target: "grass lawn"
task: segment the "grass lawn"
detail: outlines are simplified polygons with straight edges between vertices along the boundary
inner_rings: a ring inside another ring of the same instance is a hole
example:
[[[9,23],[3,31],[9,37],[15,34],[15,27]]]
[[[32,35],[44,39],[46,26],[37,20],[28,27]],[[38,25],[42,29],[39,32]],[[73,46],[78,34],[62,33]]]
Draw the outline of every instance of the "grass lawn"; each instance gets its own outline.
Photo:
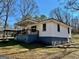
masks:
[[[0,42],[0,55],[4,55],[10,57],[11,58],[18,59],[16,58],[21,59],[25,59],[28,58],[26,59],[32,58],[37,59],[39,58],[37,57],[42,58],[49,55],[56,53],[60,51],[63,51],[63,49],[55,48],[46,48],[45,45],[39,44],[28,44],[20,43],[14,40],[9,40],[11,41],[4,41]],[[31,56],[32,56],[32,57],[31,58]]]
[[[66,49],[60,48],[47,48],[45,45],[41,44],[30,44],[20,43],[14,40],[9,40],[11,41],[4,41],[0,42],[0,55],[3,55],[9,57],[11,59],[76,59],[74,58],[78,59],[79,57],[78,58],[79,54],[79,49],[77,48],[67,48],[67,51],[64,50]],[[72,39],[74,43],[79,43],[79,37],[78,39],[79,36],[77,35],[73,36],[73,39]]]
[[[18,42],[14,40],[10,40],[8,41],[4,41],[0,42],[0,49],[14,49],[12,48],[23,49],[33,50],[40,49],[50,49],[46,47],[47,45],[37,43],[33,44],[29,44]]]
[[[74,34],[73,33],[72,38],[73,43],[79,44],[79,34]]]

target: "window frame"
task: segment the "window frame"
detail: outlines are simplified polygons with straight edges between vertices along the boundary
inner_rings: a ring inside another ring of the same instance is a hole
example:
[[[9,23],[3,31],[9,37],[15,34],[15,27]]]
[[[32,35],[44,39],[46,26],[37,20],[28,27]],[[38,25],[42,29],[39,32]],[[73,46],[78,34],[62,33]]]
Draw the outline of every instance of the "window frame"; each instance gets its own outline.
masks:
[[[35,25],[33,26],[31,26],[31,31],[34,32],[37,30],[37,26]]]
[[[70,32],[70,28],[68,28],[68,35]]]
[[[42,30],[45,31],[46,31],[46,23],[44,23],[42,27]]]
[[[60,32],[60,24],[57,24],[57,31]]]

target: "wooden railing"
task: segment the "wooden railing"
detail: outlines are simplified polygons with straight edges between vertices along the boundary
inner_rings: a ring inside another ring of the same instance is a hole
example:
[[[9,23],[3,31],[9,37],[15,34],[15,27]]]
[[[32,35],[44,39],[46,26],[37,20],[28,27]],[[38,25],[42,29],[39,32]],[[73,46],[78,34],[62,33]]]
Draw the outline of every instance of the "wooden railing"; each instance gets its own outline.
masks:
[[[20,35],[18,34],[22,35],[26,35],[27,33],[27,35],[32,34],[39,34],[39,31],[37,30],[33,32],[29,29],[28,31],[27,29],[25,30],[18,31],[16,35]]]

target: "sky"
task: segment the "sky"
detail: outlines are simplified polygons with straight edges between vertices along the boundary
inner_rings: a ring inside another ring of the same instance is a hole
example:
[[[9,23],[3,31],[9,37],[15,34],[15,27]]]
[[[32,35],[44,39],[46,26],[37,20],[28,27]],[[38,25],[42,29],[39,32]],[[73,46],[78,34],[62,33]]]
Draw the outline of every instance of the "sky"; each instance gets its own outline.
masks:
[[[38,6],[39,12],[40,15],[44,15],[49,16],[50,11],[53,9],[57,8],[59,5],[58,1],[56,0],[35,0]],[[14,24],[16,22],[14,20],[15,18],[14,17],[10,17],[11,20],[9,21],[10,23],[11,28]]]
[[[47,15],[45,16],[49,16],[50,11],[55,8],[59,6],[59,4],[57,0],[35,0],[37,3],[39,9],[39,13],[42,14]]]

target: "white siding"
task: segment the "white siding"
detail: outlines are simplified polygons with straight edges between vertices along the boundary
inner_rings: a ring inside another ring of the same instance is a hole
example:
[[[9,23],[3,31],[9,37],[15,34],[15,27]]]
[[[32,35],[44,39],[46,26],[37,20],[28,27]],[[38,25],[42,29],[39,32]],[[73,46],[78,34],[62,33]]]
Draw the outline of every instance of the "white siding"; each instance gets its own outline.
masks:
[[[37,28],[39,31],[39,36],[43,36],[54,37],[63,37],[68,38],[70,36],[71,38],[71,34],[72,33],[68,34],[68,27],[64,27],[64,26],[60,24],[60,32],[57,31],[57,24],[52,22],[47,22],[46,25],[46,31],[43,31],[43,24],[42,23],[38,24]]]
[[[28,28],[31,29],[31,26],[35,26],[36,25],[37,26],[37,30],[39,30],[39,36],[42,36],[47,37],[45,36],[50,37],[62,37],[67,38],[71,37],[71,27],[70,30],[70,34],[68,34],[68,27],[61,24],[60,25],[60,32],[57,31],[57,23],[51,22],[45,22],[46,24],[46,31],[43,31],[43,23],[41,23],[30,25],[27,26],[26,29]]]
[[[37,29],[38,31],[39,29],[39,36],[49,36],[47,37],[51,36],[52,32],[51,34],[51,28],[49,24],[46,24],[46,31],[43,31],[43,24],[38,24]]]

